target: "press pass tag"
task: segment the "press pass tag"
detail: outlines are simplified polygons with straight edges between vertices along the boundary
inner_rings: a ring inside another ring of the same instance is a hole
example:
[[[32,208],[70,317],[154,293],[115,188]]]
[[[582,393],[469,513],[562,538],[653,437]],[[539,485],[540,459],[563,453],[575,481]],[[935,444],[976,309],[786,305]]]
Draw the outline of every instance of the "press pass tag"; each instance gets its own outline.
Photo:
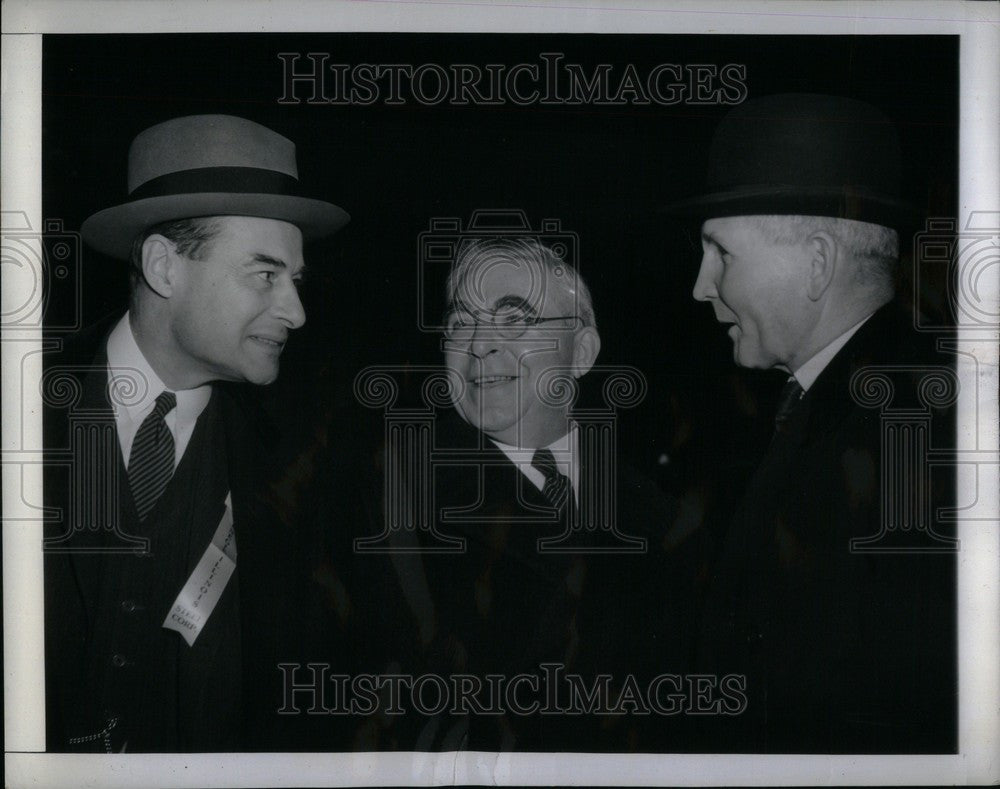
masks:
[[[225,501],[225,510],[211,542],[175,601],[162,626],[179,632],[189,645],[193,645],[219,600],[235,569],[237,556],[231,501],[231,495],[227,493]]]

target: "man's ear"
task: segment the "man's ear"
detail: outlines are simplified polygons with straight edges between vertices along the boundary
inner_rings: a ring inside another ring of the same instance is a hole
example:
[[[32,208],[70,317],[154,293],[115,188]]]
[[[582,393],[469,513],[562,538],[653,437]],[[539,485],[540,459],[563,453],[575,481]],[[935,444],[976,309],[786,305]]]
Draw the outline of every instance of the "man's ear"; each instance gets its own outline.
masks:
[[[830,233],[823,231],[818,231],[811,234],[807,242],[807,248],[810,256],[809,267],[809,277],[807,285],[807,296],[812,301],[818,301],[833,280],[839,261],[840,248],[837,240]]]
[[[144,280],[150,289],[163,298],[168,298],[172,295],[175,285],[177,256],[172,242],[160,234],[152,234],[144,240],[142,248],[142,272]]]
[[[585,326],[575,332],[574,341],[573,364],[573,374],[575,378],[580,378],[590,370],[598,357],[601,346],[600,336],[596,328],[591,326]]]

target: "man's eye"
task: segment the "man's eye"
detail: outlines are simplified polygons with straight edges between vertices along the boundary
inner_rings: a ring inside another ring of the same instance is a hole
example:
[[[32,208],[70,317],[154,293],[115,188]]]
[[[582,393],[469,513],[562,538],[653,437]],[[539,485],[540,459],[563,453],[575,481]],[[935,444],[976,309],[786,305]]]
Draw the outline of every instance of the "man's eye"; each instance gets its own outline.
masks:
[[[523,311],[506,311],[496,315],[494,319],[498,325],[511,325],[522,324],[530,322],[530,317],[526,315]]]
[[[257,272],[257,276],[269,283],[273,282],[276,272],[269,270]]]

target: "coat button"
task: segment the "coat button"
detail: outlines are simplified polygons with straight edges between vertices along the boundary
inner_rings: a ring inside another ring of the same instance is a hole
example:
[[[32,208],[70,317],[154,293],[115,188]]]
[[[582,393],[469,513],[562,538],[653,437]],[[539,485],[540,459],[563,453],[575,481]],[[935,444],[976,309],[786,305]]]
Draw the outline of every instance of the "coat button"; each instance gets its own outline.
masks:
[[[117,668],[121,668],[125,666],[127,661],[126,661],[125,657],[120,654],[115,654],[112,658],[112,664]]]
[[[134,601],[130,600],[123,600],[120,605],[123,611],[127,613],[131,613],[135,611],[138,607]]]

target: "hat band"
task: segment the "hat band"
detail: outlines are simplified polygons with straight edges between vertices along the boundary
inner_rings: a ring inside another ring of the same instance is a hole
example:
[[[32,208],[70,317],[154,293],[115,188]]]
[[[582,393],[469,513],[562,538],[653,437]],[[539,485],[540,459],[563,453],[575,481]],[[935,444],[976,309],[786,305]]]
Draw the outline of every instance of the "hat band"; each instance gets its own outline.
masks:
[[[295,196],[299,195],[299,183],[297,179],[285,173],[267,169],[244,167],[211,167],[191,169],[165,174],[149,180],[135,188],[129,195],[130,200],[198,193],[222,193],[269,194]]]

